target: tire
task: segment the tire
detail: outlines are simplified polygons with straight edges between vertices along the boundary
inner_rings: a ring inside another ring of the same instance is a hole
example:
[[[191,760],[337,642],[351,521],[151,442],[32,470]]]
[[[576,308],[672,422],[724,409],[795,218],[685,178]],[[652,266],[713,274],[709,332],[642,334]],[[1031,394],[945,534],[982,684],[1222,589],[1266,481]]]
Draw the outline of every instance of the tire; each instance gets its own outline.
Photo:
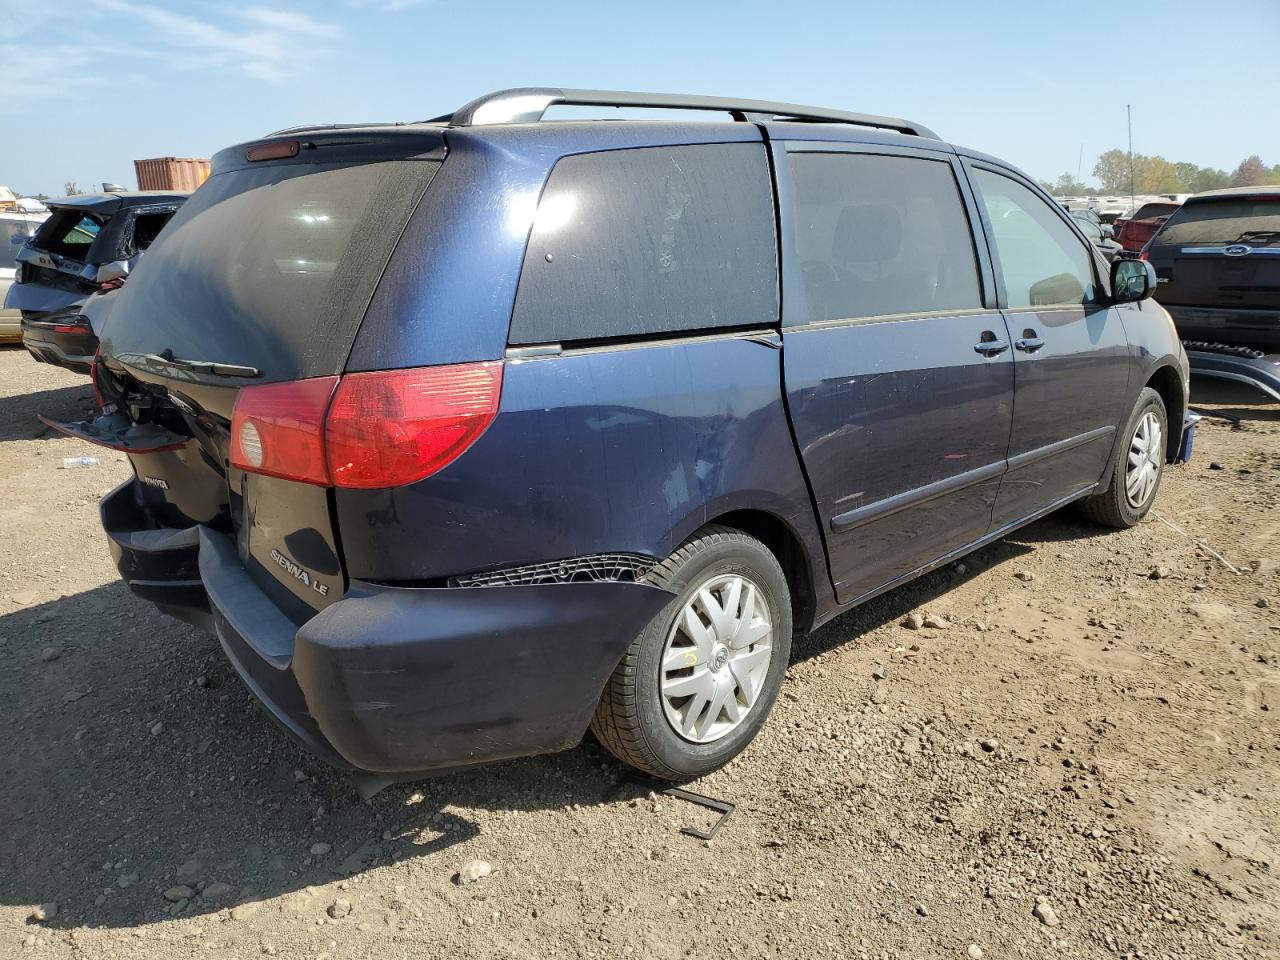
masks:
[[[1122,529],[1134,526],[1146,516],[1156,499],[1165,464],[1168,427],[1166,410],[1160,395],[1149,387],[1142,390],[1132,413],[1125,424],[1120,447],[1110,482],[1104,490],[1079,502],[1080,512],[1088,519],[1102,525]],[[1159,435],[1152,465],[1155,477],[1136,504],[1125,489],[1131,478],[1131,457],[1141,456],[1139,432],[1145,421],[1150,425],[1149,414],[1158,423]]]
[[[792,623],[789,589],[778,560],[761,542],[735,529],[711,524],[698,531],[651,571],[647,580],[676,594],[632,642],[607,683],[590,726],[598,741],[624,763],[663,780],[685,781],[708,774],[730,761],[751,742],[776,701],[789,661]],[[703,590],[731,616],[737,606],[736,633],[715,626],[729,622],[708,617]],[[698,688],[685,699],[663,694],[681,681]],[[695,711],[708,683],[715,685],[700,714]],[[748,641],[762,632],[764,621],[772,628],[767,640]],[[693,667],[670,667],[670,663],[701,657]],[[692,609],[702,628],[687,624],[686,609]],[[727,698],[714,717],[710,716],[718,696]],[[694,641],[698,639],[716,638],[708,645]],[[740,582],[738,594],[733,592],[734,579]]]

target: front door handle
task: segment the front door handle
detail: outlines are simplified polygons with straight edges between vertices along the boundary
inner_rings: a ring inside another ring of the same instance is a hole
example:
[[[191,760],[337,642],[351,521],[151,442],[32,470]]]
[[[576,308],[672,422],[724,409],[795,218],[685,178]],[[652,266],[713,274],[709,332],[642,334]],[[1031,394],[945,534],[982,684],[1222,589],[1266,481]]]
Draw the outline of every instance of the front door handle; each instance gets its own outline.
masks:
[[[1014,345],[1017,350],[1030,354],[1035,353],[1045,346],[1045,340],[1034,336],[1021,338],[1015,341]]]
[[[1007,341],[996,338],[994,334],[989,331],[983,332],[982,339],[978,343],[974,345],[974,350],[978,353],[986,357],[994,357],[1008,350],[1009,346]]]

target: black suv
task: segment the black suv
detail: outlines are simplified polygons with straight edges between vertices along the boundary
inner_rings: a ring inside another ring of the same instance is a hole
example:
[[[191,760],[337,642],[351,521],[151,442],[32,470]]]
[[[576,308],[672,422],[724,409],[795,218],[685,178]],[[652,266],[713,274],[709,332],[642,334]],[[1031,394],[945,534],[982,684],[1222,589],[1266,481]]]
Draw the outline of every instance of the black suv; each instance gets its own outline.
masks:
[[[1170,311],[1188,351],[1193,369],[1198,374],[1248,383],[1280,402],[1280,185],[1222,189],[1192,196],[1168,218],[1139,255],[1153,264],[1158,278],[1157,299]]]
[[[121,573],[136,593],[213,631],[244,681],[289,733],[337,766],[404,774],[567,748],[591,729],[620,759],[664,778],[693,778],[728,761],[752,739],[770,711],[787,668],[792,636],[1071,502],[1111,527],[1136,524],[1153,505],[1163,468],[1178,453],[1187,394],[1186,361],[1145,262],[1105,263],[1063,210],[1030,179],[1002,161],[950,145],[911,121],[785,104],[645,94],[529,89],[490,94],[430,123],[295,128],[219,152],[211,176],[171,222],[118,296],[95,369],[103,415],[61,430],[128,452],[137,475],[102,501],[102,519]],[[543,121],[544,108],[561,103],[722,111],[732,122]]]

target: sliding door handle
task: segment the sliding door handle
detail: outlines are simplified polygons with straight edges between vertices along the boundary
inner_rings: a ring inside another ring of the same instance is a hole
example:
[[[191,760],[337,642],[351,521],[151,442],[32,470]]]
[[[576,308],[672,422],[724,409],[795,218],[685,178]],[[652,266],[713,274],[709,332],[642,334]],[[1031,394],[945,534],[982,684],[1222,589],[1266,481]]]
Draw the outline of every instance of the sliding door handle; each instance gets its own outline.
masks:
[[[978,353],[986,357],[993,357],[1003,353],[1009,349],[1009,345],[1006,340],[994,339],[984,339],[974,345],[974,350]]]
[[[1014,345],[1017,350],[1031,354],[1035,353],[1045,346],[1045,341],[1037,337],[1029,337],[1016,340]]]

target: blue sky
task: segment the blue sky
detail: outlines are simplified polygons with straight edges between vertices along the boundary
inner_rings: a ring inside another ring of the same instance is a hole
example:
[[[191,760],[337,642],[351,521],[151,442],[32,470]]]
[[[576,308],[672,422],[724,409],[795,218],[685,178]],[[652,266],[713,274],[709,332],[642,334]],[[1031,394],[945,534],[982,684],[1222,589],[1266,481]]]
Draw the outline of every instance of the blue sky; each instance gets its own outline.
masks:
[[[1043,179],[1076,169],[1082,146],[1086,179],[1098,152],[1125,144],[1125,102],[1133,102],[1135,150],[1230,169],[1251,152],[1280,164],[1280,81],[1274,58],[1280,42],[1280,0],[1238,0],[1227,7],[1204,2],[980,2],[714,2],[651,0],[542,3],[489,0],[339,0],[316,4],[291,0],[0,0],[0,182],[23,192],[59,194],[66,180],[87,188],[107,179],[135,187],[131,160],[156,155],[199,156],[293,123],[425,118],[447,112],[485,90],[524,85],[599,87],[732,95],[819,104],[916,118],[949,139],[1001,156]]]

